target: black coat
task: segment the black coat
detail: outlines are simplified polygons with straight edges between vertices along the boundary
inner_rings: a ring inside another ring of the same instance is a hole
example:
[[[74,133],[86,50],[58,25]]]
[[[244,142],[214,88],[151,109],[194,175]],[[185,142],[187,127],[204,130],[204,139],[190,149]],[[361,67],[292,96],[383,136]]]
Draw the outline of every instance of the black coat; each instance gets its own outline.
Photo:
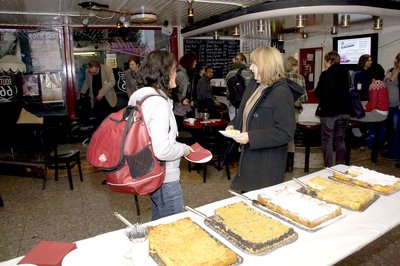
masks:
[[[283,182],[285,170],[287,153],[287,145],[289,141],[293,139],[296,126],[294,108],[294,97],[288,86],[298,86],[296,89],[303,89],[294,83],[289,83],[285,80],[280,80],[263,91],[262,95],[251,110],[247,122],[247,129],[249,137],[249,143],[241,147],[242,150],[240,155],[239,166],[236,177],[232,183],[232,188],[241,191],[249,191],[277,184]],[[231,123],[235,129],[241,130],[243,121],[243,110],[247,101],[258,85],[254,80],[249,85],[244,94],[243,99],[234,120]]]
[[[330,117],[337,116],[341,114],[351,114],[352,110],[351,98],[349,88],[350,90],[350,84],[349,73],[344,67],[339,64],[332,65],[326,70],[321,73],[319,81],[317,86],[314,91],[315,96],[319,98],[320,102],[318,106],[315,115],[322,117]]]

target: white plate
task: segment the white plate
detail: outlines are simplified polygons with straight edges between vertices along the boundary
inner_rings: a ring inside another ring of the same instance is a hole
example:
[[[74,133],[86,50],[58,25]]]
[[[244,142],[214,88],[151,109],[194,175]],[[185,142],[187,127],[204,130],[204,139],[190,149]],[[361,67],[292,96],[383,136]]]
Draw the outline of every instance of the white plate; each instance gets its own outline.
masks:
[[[226,131],[220,130],[219,133],[220,133],[224,136],[229,138],[233,138],[237,136],[237,134],[230,134]]]
[[[204,163],[209,162],[212,158],[212,154],[207,157],[199,161],[196,161],[192,160],[185,156],[185,159],[191,162],[196,163]]]

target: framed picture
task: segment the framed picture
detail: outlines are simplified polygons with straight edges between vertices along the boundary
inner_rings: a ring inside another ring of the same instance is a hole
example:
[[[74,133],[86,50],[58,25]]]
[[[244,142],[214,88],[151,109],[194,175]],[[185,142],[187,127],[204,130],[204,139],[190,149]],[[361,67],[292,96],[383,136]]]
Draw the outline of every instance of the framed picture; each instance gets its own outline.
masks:
[[[41,94],[43,103],[56,102],[63,102],[63,93],[62,86],[61,77],[60,73],[47,73],[43,74],[40,74]]]
[[[38,76],[36,75],[24,75],[23,78],[23,96],[39,96],[39,89]]]

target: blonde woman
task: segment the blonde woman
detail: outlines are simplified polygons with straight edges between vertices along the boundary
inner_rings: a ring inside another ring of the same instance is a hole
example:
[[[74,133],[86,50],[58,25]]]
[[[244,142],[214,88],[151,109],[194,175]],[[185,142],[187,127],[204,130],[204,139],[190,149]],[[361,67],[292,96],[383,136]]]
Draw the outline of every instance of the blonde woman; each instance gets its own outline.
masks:
[[[242,132],[233,138],[240,146],[241,151],[238,170],[235,178],[232,184],[232,189],[244,192],[274,185],[283,182],[285,172],[288,143],[294,136],[296,126],[294,110],[294,99],[290,87],[299,92],[299,97],[302,93],[302,88],[295,83],[286,79],[284,73],[283,60],[280,53],[276,48],[270,47],[260,47],[253,51],[250,56],[252,64],[249,69],[253,72],[255,80],[251,81],[245,92],[237,114],[226,129],[236,129]]]

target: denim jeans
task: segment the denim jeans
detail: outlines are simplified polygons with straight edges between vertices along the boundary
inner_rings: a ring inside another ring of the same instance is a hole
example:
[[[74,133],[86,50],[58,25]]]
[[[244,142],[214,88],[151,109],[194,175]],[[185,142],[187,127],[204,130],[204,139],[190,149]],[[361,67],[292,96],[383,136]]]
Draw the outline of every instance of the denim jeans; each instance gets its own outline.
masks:
[[[329,167],[333,166],[333,145],[335,145],[336,155],[336,164],[345,164],[346,155],[345,138],[346,130],[350,117],[349,115],[339,115],[332,117],[321,117],[321,129],[322,145],[324,161],[324,166]]]
[[[388,133],[388,140],[389,156],[392,158],[396,159],[400,159],[400,112],[399,107],[391,107],[390,106],[387,120],[389,124]]]
[[[175,181],[173,182],[163,183],[161,187],[157,190],[151,194],[151,202],[152,216],[152,220],[156,220],[160,218],[179,213],[184,211],[183,204],[183,198],[182,189],[179,181]]]

